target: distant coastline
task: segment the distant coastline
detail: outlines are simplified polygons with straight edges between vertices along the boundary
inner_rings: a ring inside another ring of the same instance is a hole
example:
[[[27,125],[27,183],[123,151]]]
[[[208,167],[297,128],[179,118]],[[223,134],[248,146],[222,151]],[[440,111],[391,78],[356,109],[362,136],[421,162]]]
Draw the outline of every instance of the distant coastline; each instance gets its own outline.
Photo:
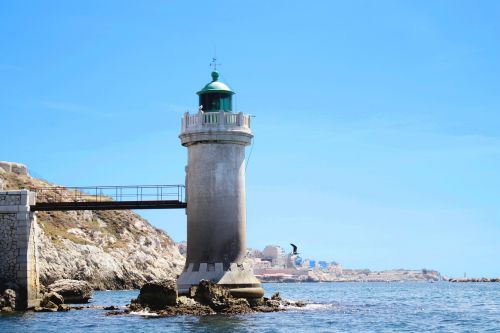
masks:
[[[456,283],[456,282],[460,283],[469,282],[500,282],[500,277],[494,278],[484,278],[486,277],[478,278],[453,278],[443,277],[443,281]]]
[[[308,270],[302,269],[268,269],[264,270],[258,269],[253,269],[257,277],[261,282],[272,282],[279,283],[284,282],[288,283],[315,282],[420,282],[434,282],[443,280],[440,273],[433,270],[412,270],[400,269],[380,271],[371,271],[367,269],[345,269],[340,273],[329,272],[317,268]]]
[[[470,283],[489,283],[500,282],[500,277],[494,278],[450,278],[446,276],[441,276],[437,271],[427,272],[424,275],[421,271],[415,270],[409,270],[400,269],[377,272],[365,272],[368,270],[351,270],[355,272],[364,272],[360,274],[353,274],[337,276],[328,275],[321,277],[316,276],[319,273],[312,270],[302,275],[285,274],[279,273],[274,273],[270,270],[265,274],[258,274],[256,275],[262,283],[309,283],[332,282],[354,282],[358,283],[367,282],[381,282],[385,283],[406,282],[433,282]],[[257,271],[256,273],[262,273]],[[319,272],[321,274],[325,272]]]

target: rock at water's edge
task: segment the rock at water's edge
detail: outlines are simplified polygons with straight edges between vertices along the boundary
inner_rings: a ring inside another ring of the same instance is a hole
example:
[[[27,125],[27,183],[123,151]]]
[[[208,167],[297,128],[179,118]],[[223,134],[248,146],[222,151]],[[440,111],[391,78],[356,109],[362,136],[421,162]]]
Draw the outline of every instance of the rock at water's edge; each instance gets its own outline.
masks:
[[[210,281],[202,280],[197,286],[194,299],[202,305],[207,305],[215,311],[219,313],[229,313],[233,314],[240,313],[248,313],[253,312],[247,299],[241,298],[235,298],[230,294],[230,290],[227,288]]]
[[[146,306],[154,310],[158,310],[163,309],[169,306],[175,306],[177,303],[177,285],[175,280],[170,280],[167,279],[163,280],[157,280],[146,283],[140,290],[140,293],[138,298],[138,302],[144,307]]]
[[[159,316],[190,315],[204,315],[220,313],[223,314],[241,314],[257,312],[267,312],[284,311],[285,306],[294,305],[289,302],[285,304],[278,295],[274,295],[275,300],[263,299],[253,299],[249,300],[242,298],[236,298],[232,296],[228,288],[210,281],[203,280],[193,289],[194,297],[184,296],[176,297],[177,292],[175,281],[169,280],[151,282],[144,285],[140,292],[138,299],[132,299],[127,311],[122,312],[112,313],[108,315],[124,314],[130,312],[146,311],[151,310]]]
[[[65,312],[70,310],[71,309],[69,305],[63,304],[59,304],[58,307],[58,311],[61,312]]]
[[[38,306],[37,308],[36,306],[35,311],[40,312],[57,312],[58,308],[58,305],[54,304],[53,302],[46,299],[43,300],[45,301],[42,301],[40,305],[42,305],[39,307],[43,309],[41,310],[39,310]]]
[[[63,279],[64,280],[59,280],[47,287],[51,292],[55,292],[63,297],[65,303],[87,303],[92,297],[93,290],[88,282],[75,280]]]
[[[227,299],[231,298],[230,294],[229,289],[215,283],[205,280],[201,280],[198,285],[195,292],[194,299],[201,304],[205,305],[209,305],[212,309],[216,310],[221,307],[223,303],[227,303]]]
[[[10,312],[14,310],[11,309],[15,309],[16,305],[16,293],[14,290],[10,289],[6,289],[0,298],[0,311],[6,312]]]
[[[64,297],[59,294],[55,292],[50,292],[45,294],[44,295],[41,304],[43,304],[49,301],[57,305],[63,304],[64,302]]]

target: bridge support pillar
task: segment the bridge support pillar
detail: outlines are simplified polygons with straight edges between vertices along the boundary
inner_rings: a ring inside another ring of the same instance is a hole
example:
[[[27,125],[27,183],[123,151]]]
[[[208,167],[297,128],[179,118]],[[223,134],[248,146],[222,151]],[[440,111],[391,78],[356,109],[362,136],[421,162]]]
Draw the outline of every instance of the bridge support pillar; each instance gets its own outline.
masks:
[[[13,191],[0,191],[0,290],[9,289],[14,289],[17,295],[16,300],[16,309],[21,310],[31,308],[38,305],[39,301],[39,292],[40,286],[39,279],[37,243],[36,230],[37,226],[36,221],[36,213],[30,211],[30,205],[34,205],[36,198],[35,193],[27,190],[17,190]]]

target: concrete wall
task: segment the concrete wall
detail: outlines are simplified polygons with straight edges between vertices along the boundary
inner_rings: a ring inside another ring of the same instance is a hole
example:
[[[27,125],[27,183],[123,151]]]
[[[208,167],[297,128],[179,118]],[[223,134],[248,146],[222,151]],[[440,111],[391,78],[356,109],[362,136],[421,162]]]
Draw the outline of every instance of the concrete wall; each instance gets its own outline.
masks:
[[[246,251],[246,221],[245,198],[245,173],[244,169],[245,153],[245,146],[240,144],[200,143],[188,147],[189,152],[188,175],[189,184],[187,188],[188,206],[188,239],[187,264],[193,263],[197,271],[199,263],[223,263],[227,271],[231,263],[240,262]]]
[[[30,212],[29,206],[35,202],[35,193],[25,190],[0,192],[0,289],[10,288],[15,290],[17,294],[16,301],[16,307],[19,309],[24,309],[36,306],[39,298],[39,276],[37,264],[36,235],[37,231],[36,216],[34,212]]]

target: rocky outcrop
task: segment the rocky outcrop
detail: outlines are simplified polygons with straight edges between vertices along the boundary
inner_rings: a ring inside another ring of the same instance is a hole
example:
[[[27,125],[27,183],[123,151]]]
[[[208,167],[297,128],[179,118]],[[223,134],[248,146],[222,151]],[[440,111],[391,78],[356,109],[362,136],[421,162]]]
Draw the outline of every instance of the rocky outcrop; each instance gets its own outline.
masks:
[[[19,175],[26,176],[28,175],[28,171],[27,167],[23,164],[12,162],[0,161],[0,169],[1,169],[5,172],[10,173],[14,173]]]
[[[13,312],[16,307],[16,293],[14,290],[10,289],[6,289],[2,294],[0,298],[0,312]]]
[[[450,282],[462,282],[460,283],[467,282],[500,282],[500,277],[496,278],[484,278],[486,277],[480,278],[449,278],[447,277],[442,279],[445,281]]]
[[[56,292],[50,292],[46,294],[45,294],[43,298],[41,303],[43,304],[44,303],[51,302],[56,305],[59,305],[64,303],[64,299],[63,296],[62,296]]]
[[[60,279],[70,279],[87,281],[93,289],[103,290],[108,289],[127,289],[140,288],[145,282],[160,279],[173,279],[182,271],[184,260],[172,239],[164,232],[154,227],[133,211],[123,211],[89,211],[37,212],[40,282],[47,286]],[[5,190],[26,189],[33,187],[55,186],[44,180],[33,178],[28,174],[26,167],[17,163],[0,162],[0,178]],[[59,192],[62,197],[69,196],[69,192],[63,189]],[[39,194],[43,199],[45,194]]]
[[[45,299],[41,302],[41,303],[39,307],[35,307],[35,311],[38,312],[57,312],[58,310],[58,305],[49,300]]]
[[[144,307],[148,307],[154,310],[162,309],[168,306],[173,306],[177,304],[177,286],[175,280],[157,280],[144,284],[140,291],[138,302]]]
[[[66,279],[62,279],[64,280],[59,280],[52,284],[48,286],[49,291],[58,294],[63,297],[64,303],[87,303],[92,297],[93,290],[88,282],[84,281],[72,280]]]
[[[161,316],[186,315],[201,315],[221,313],[222,314],[241,314],[257,312],[268,312],[283,311],[290,307],[300,307],[306,305],[303,303],[283,300],[278,294],[273,295],[272,299],[264,298],[247,300],[243,298],[236,298],[231,295],[229,289],[210,281],[203,280],[191,290],[190,295],[178,297],[175,303],[172,300],[173,295],[177,293],[175,281],[162,281],[144,285],[140,292],[138,299],[133,299],[127,310],[123,311],[112,311],[106,315],[118,315],[133,312],[147,315],[152,313]],[[150,298],[151,292],[154,290],[161,291],[157,296]],[[162,293],[166,299],[161,302]],[[150,306],[154,303],[154,307]]]
[[[43,295],[40,305],[35,307],[34,310],[36,312],[61,312],[69,311],[70,307],[64,303],[64,297],[59,294],[55,292],[50,292]]]
[[[247,300],[242,298],[236,298],[232,297],[228,289],[220,285],[214,283],[210,281],[202,280],[197,287],[194,297],[194,300],[203,305],[207,305],[217,313],[245,313],[252,312],[249,304]]]

